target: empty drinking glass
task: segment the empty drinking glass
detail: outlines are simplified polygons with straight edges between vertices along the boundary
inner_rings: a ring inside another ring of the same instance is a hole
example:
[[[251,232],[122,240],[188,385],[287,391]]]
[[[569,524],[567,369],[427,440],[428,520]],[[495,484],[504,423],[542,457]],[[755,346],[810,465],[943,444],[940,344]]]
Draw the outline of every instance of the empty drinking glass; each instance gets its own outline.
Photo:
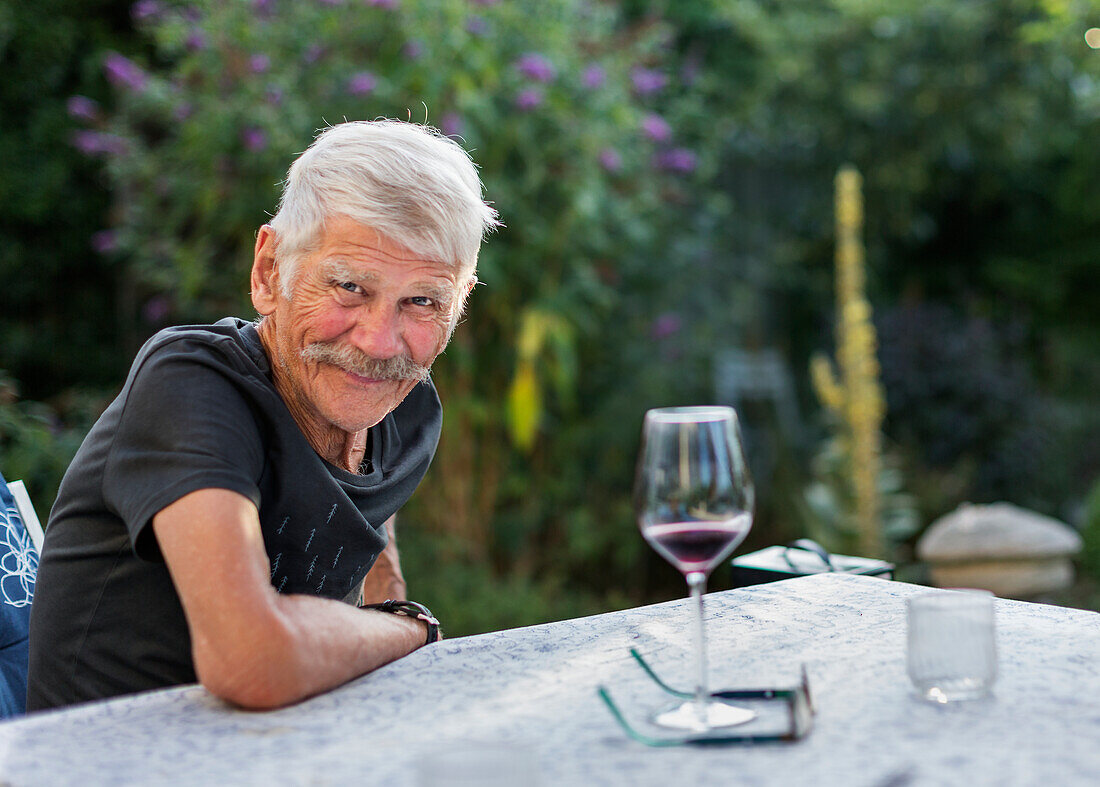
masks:
[[[939,703],[978,698],[988,695],[995,680],[997,668],[994,619],[994,596],[986,590],[950,590],[922,593],[908,599],[908,673],[923,699]]]

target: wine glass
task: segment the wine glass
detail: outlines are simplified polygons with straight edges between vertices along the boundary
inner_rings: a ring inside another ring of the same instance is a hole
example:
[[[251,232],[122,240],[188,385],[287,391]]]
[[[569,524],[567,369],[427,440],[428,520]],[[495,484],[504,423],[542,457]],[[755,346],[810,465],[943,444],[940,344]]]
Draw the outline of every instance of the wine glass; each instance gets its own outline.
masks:
[[[707,687],[703,597],[708,576],[746,537],[753,522],[754,488],[745,463],[736,413],[731,407],[709,406],[653,409],[646,412],[635,489],[636,512],[641,533],[649,544],[684,575],[697,611],[697,679],[694,698],[656,715],[654,722],[665,727],[702,731],[744,723],[755,717],[755,712],[711,698]]]

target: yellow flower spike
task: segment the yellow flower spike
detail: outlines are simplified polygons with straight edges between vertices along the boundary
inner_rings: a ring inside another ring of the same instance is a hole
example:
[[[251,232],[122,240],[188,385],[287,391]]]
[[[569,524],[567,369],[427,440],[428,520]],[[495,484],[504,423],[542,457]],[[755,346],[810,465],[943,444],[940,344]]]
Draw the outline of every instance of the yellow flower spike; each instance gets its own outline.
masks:
[[[843,391],[834,377],[831,365],[828,359],[822,355],[818,354],[811,359],[811,380],[818,397],[829,410],[839,415],[844,405]]]
[[[886,405],[878,378],[880,369],[876,356],[877,339],[872,321],[872,309],[864,294],[865,276],[865,257],[861,236],[863,224],[862,177],[853,166],[843,166],[835,178],[837,337],[837,358],[840,380],[835,379],[827,359],[817,356],[811,362],[811,379],[821,403],[841,419],[839,439],[845,444],[849,480],[855,496],[855,518],[858,524],[861,552],[869,557],[882,554],[877,483],[880,467],[880,432]]]

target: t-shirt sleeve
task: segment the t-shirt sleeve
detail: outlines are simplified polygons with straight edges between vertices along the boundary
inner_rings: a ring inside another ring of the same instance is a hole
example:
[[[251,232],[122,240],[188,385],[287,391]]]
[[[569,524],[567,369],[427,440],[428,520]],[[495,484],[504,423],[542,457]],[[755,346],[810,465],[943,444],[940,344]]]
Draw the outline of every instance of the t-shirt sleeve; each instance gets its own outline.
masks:
[[[260,506],[259,481],[263,468],[263,443],[255,416],[245,395],[246,382],[226,358],[204,343],[181,339],[151,352],[134,372],[106,462],[103,484],[104,503],[124,520],[136,555],[148,561],[162,559],[150,524],[155,513],[193,491],[210,487],[236,491]]]

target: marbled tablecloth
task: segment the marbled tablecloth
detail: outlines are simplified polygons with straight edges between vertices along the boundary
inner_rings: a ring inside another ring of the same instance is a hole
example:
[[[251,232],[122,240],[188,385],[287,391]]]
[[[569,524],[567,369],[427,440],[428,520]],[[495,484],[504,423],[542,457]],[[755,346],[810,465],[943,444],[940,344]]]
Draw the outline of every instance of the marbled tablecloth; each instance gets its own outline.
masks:
[[[640,723],[659,698],[628,653],[635,646],[668,682],[689,687],[693,678],[693,621],[687,600],[441,642],[315,699],[271,713],[231,709],[195,685],[29,716],[0,724],[0,785],[247,784],[303,785],[459,783],[458,776],[472,769],[474,781],[534,785],[956,785],[1100,785],[1100,613],[998,599],[996,608],[999,675],[992,698],[942,707],[916,699],[905,669],[905,599],[927,588],[882,579],[841,575],[819,575],[707,595],[706,602],[712,688],[794,684],[804,662],[818,709],[814,730],[800,743],[751,746],[648,748],[626,738],[595,693],[605,683],[633,721]]]

